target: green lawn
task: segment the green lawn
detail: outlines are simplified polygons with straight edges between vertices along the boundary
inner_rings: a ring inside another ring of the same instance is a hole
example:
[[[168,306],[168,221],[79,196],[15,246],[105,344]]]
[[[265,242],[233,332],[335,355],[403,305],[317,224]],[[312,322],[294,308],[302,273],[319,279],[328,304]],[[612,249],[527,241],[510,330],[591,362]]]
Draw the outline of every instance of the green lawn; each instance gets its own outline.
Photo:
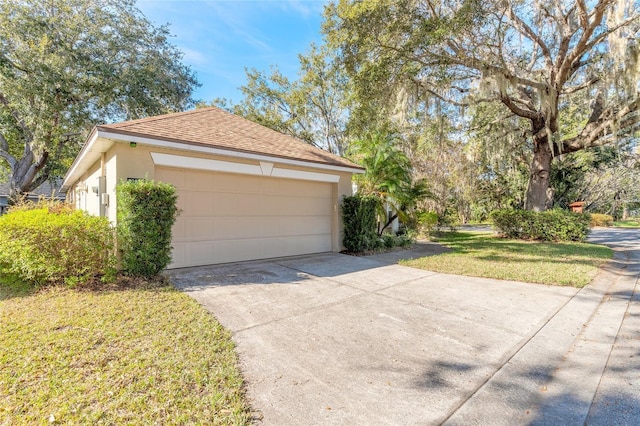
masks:
[[[237,359],[230,336],[204,309],[188,296],[167,285],[148,285],[136,288],[121,287],[98,291],[52,288],[31,292],[18,285],[0,285],[0,425],[65,424],[249,424],[250,415],[243,391],[243,382],[237,366]]]
[[[600,266],[612,257],[612,250],[606,247],[587,243],[550,243],[502,239],[490,233],[445,233],[433,240],[453,249],[448,253],[400,262],[404,265],[438,272],[545,284],[582,287],[590,282],[597,273]]]
[[[614,222],[613,225],[617,227],[636,228],[640,227],[640,219],[636,218],[632,219],[624,220]]]

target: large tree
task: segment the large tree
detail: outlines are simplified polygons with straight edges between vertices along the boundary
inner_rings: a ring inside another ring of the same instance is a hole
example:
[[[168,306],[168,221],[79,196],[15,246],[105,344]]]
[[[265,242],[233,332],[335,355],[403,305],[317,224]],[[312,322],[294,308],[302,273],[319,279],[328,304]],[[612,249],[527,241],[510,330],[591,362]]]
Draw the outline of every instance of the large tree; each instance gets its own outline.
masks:
[[[231,112],[275,130],[296,137],[320,148],[339,155],[344,154],[348,146],[347,125],[348,115],[346,89],[346,78],[335,65],[333,52],[324,47],[318,47],[312,44],[308,53],[299,56],[300,68],[298,78],[293,80],[285,76],[274,66],[269,74],[255,69],[247,69],[247,83],[239,88],[245,97],[235,104],[226,99],[215,99],[212,103]]]
[[[12,198],[31,191],[55,174],[61,174],[80,148],[79,144],[93,125],[106,121],[123,120],[182,110],[192,105],[192,91],[198,84],[192,71],[181,63],[182,53],[168,41],[168,28],[154,26],[138,11],[133,0],[13,0],[0,2],[0,167],[8,171]]]
[[[640,20],[638,4],[635,0],[560,1],[552,0],[465,0],[456,2],[432,0],[342,0],[326,8],[325,31],[331,44],[340,49],[342,61],[352,78],[365,111],[381,111],[390,114],[413,99],[423,99],[428,95],[464,108],[480,104],[499,104],[506,120],[514,117],[529,124],[521,139],[531,150],[530,176],[525,201],[525,208],[541,211],[548,205],[550,175],[552,160],[561,155],[613,142],[633,134],[638,127],[640,102],[639,87],[640,66],[638,45]],[[579,124],[577,129],[563,129],[563,116],[568,110],[573,115],[570,121]],[[494,144],[502,144],[502,139],[495,136]]]

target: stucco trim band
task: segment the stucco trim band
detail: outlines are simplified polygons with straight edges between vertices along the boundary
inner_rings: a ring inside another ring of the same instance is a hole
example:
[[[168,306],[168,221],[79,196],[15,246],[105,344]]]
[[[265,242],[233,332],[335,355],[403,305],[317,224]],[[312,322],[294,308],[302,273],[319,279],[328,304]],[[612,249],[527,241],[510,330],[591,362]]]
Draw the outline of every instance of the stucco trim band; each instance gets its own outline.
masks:
[[[339,175],[311,172],[274,167],[272,163],[260,162],[260,164],[248,164],[201,158],[160,153],[155,152],[151,152],[152,159],[155,165],[162,166],[192,169],[242,174],[267,176],[283,178],[304,180],[322,182],[337,183],[341,180]]]

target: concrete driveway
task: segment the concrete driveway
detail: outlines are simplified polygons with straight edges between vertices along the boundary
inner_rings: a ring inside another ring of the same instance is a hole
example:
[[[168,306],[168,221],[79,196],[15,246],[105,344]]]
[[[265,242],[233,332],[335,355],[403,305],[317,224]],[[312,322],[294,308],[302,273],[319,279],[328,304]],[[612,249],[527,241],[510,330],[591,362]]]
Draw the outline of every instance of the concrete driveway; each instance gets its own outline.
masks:
[[[640,351],[640,312],[634,291],[638,278],[638,233],[632,230],[614,262],[591,285],[582,290],[440,274],[391,264],[398,256],[352,257],[333,253],[310,256],[169,271],[174,283],[196,299],[233,333],[247,385],[249,399],[262,425],[336,424],[543,424],[637,424],[640,419]],[[437,247],[421,246],[422,255]],[[621,236],[602,236],[604,242]]]

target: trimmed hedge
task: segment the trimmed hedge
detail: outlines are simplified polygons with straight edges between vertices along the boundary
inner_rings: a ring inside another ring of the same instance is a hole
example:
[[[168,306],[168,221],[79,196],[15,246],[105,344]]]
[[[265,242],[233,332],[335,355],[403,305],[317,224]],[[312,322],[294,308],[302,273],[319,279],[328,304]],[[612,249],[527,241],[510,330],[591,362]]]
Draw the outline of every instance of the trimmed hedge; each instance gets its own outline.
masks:
[[[118,249],[121,255],[121,265],[124,272],[130,275],[149,277],[155,276],[171,262],[171,253],[172,227],[179,213],[177,206],[177,196],[175,188],[169,184],[147,180],[136,180],[134,181],[122,181],[116,186],[117,202],[117,235]]]
[[[550,241],[585,241],[590,231],[589,222],[591,217],[587,214],[580,214],[558,209],[554,209],[541,212],[535,212],[523,210],[497,210],[491,213],[491,218],[496,229],[507,238]]]
[[[354,253],[360,253],[378,248],[381,243],[376,231],[377,221],[376,211],[378,200],[372,197],[355,196],[343,196],[342,209],[344,228],[344,235],[343,244],[347,251]]]
[[[102,277],[104,281],[115,277],[115,257],[113,253],[113,230],[106,218],[92,216],[82,211],[74,210],[70,205],[54,202],[43,202],[36,204],[29,203],[11,209],[9,213],[0,217],[0,269],[2,273],[15,275],[20,279],[37,285],[52,284],[64,284],[71,287],[84,284],[96,277]]]
[[[599,226],[600,227],[608,227],[613,225],[613,217],[609,215],[605,214],[593,213],[591,214],[590,215],[590,226],[593,227]]]

